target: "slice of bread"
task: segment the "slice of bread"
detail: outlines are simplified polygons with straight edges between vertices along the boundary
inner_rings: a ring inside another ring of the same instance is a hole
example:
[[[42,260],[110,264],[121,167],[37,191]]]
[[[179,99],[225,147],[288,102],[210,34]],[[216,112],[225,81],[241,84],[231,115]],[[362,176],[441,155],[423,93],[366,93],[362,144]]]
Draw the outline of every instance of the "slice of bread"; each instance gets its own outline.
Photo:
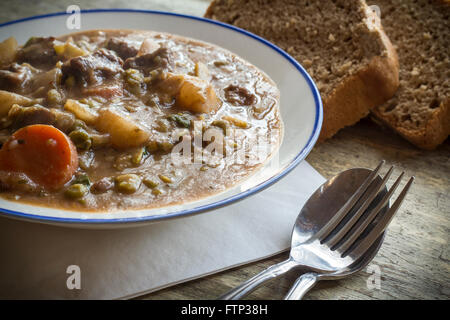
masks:
[[[371,0],[380,7],[382,25],[397,49],[400,65],[400,86],[394,97],[381,106],[373,109],[373,115],[408,140],[417,146],[424,149],[433,149],[445,140],[450,135],[450,1],[408,0]]]
[[[305,67],[318,86],[324,104],[324,120],[319,141],[330,137],[343,127],[353,124],[369,114],[370,110],[391,98],[398,86],[398,62],[396,52],[382,28],[378,17],[366,4],[364,0],[323,0],[319,1],[307,0],[214,0],[205,13],[205,17],[222,21],[247,30],[271,41],[286,51]]]

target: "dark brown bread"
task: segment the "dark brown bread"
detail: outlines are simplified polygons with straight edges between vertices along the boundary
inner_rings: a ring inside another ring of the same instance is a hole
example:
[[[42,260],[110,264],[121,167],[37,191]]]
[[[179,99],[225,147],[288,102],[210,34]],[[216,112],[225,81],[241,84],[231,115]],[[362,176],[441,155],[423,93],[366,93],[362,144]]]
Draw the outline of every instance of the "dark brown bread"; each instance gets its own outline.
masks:
[[[319,1],[297,0],[255,0],[251,1],[239,0],[214,0],[208,9],[205,16],[238,26],[261,36],[274,43],[289,53],[303,65],[316,82],[322,97],[324,106],[324,120],[320,137],[320,141],[330,137],[342,128],[355,123],[362,118],[368,115],[370,110],[391,98],[398,86],[398,62],[396,53],[389,40],[384,33],[378,18],[363,0],[323,0]]]
[[[400,86],[394,97],[384,104],[373,110],[373,115],[411,142],[421,148],[428,149],[433,149],[445,140],[450,135],[450,1],[404,0],[373,0],[380,8],[383,27],[396,48],[399,56],[400,68]]]

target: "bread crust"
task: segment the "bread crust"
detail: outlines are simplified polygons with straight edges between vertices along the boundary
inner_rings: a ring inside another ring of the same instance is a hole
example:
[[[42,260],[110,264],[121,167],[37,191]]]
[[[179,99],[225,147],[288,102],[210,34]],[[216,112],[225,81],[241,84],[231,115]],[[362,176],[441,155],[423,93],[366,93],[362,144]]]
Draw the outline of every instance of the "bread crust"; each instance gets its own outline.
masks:
[[[208,7],[205,12],[204,17],[207,18],[211,19],[212,17],[213,12],[213,8],[215,5],[216,0],[213,0]]]
[[[388,127],[394,130],[404,138],[421,149],[432,150],[445,141],[450,134],[450,98],[446,98],[436,109],[428,120],[426,125],[414,130],[409,129],[397,126],[386,120],[386,118],[377,110],[373,110],[372,113],[375,117],[378,120]]]

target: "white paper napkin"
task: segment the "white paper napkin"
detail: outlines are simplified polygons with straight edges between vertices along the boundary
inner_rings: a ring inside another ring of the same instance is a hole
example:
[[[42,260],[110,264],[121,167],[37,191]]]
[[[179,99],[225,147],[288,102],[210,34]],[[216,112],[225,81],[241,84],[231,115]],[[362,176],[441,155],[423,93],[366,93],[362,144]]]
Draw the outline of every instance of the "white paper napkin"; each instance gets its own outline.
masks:
[[[179,283],[274,255],[287,249],[290,244],[290,235],[296,217],[307,199],[325,179],[304,161],[281,181],[266,190],[238,203],[210,212],[190,217],[158,223],[143,227],[111,230],[79,230],[18,221],[0,217],[0,299],[102,299],[131,298]],[[66,280],[76,274],[66,268],[73,265],[78,266],[80,271],[79,283],[82,289],[68,289]]]

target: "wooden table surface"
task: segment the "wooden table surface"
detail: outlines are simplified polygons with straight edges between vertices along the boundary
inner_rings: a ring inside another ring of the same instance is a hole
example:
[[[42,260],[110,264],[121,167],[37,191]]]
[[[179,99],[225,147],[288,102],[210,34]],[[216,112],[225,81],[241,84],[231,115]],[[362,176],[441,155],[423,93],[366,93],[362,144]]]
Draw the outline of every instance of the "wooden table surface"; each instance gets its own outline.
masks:
[[[435,151],[421,151],[387,129],[382,129],[366,118],[354,126],[340,131],[336,136],[322,144],[316,145],[306,160],[324,176],[328,178],[346,169],[354,167],[374,167],[384,158],[389,165],[395,165],[397,169],[389,184],[391,184],[401,170],[405,171],[407,176],[414,175],[416,180],[401,209],[391,224],[384,242],[378,254],[370,265],[364,270],[349,278],[336,281],[321,282],[304,298],[309,299],[450,299],[450,252],[449,248],[450,206],[450,143],[449,139]],[[66,10],[68,5],[76,3],[83,9],[114,7],[163,10],[202,16],[208,4],[209,0],[181,0],[171,1],[159,0],[145,1],[141,0],[132,2],[123,0],[75,1],[69,0],[49,1],[2,0],[0,7],[0,23],[33,15]],[[287,258],[288,254],[284,253],[268,259],[175,286],[141,297],[145,299],[214,299],[233,287],[269,266]],[[281,299],[299,274],[291,273],[280,279],[271,282],[249,295],[247,299]],[[379,283],[372,281],[379,275]]]

